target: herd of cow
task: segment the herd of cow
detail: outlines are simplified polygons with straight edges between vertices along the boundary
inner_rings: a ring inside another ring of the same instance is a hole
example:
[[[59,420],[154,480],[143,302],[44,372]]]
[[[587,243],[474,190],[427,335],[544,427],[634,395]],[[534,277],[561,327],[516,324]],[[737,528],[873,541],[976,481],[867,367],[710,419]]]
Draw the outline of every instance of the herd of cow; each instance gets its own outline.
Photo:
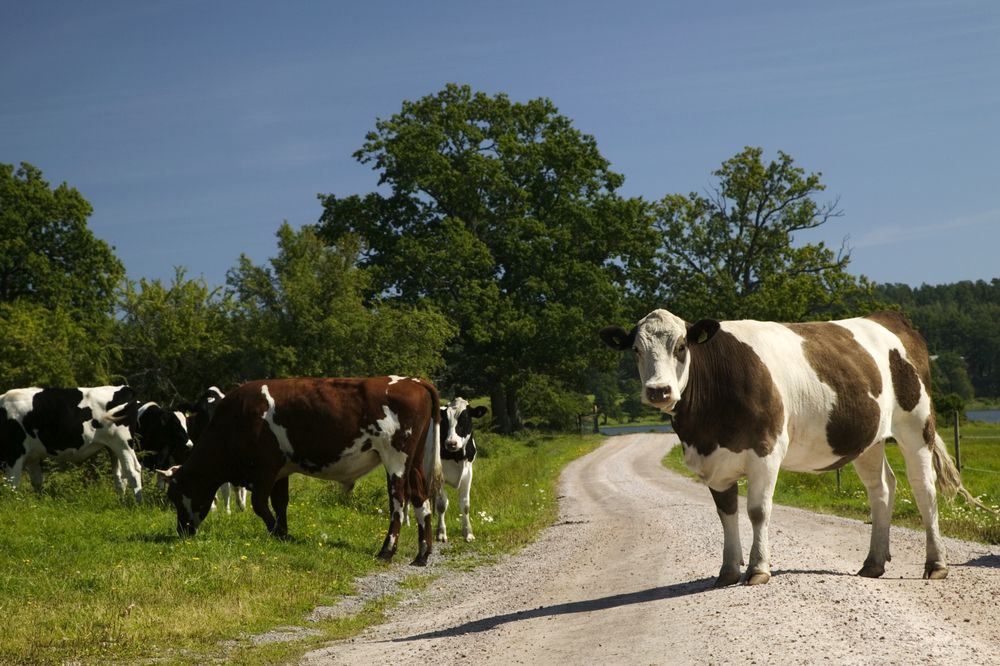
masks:
[[[688,465],[710,488],[723,528],[723,561],[716,585],[767,583],[772,573],[768,529],[778,468],[819,473],[852,463],[868,492],[872,522],[870,549],[858,575],[881,577],[890,558],[889,531],[897,480],[885,456],[885,439],[894,437],[904,457],[908,478],[926,530],[925,578],[945,578],[948,570],[938,523],[936,487],[949,498],[960,492],[972,500],[936,431],[930,392],[930,363],[925,340],[897,313],[878,313],[853,319],[799,324],[704,320],[691,324],[665,310],[654,310],[628,332],[618,326],[601,329],[600,336],[612,348],[635,351],[645,403],[671,415]],[[42,486],[40,460],[53,454],[83,460],[104,446],[114,452],[117,484],[124,489],[123,473],[137,500],[141,499],[140,453],[168,484],[168,496],[176,508],[178,533],[193,534],[211,509],[218,489],[226,484],[250,489],[252,508],[275,536],[287,535],[288,475],[299,473],[350,485],[382,463],[387,472],[391,524],[378,556],[389,560],[396,551],[401,524],[412,504],[420,546],[414,564],[425,564],[431,551],[431,500],[436,497],[439,540],[446,540],[444,480],[458,488],[464,536],[470,541],[469,495],[475,451],[471,419],[484,413],[460,398],[440,409],[437,388],[417,378],[388,376],[360,379],[277,379],[246,382],[224,396],[214,388],[178,411],[166,411],[153,403],[139,404],[128,386],[81,389],[15,389],[0,396],[0,453],[9,479],[15,486],[26,467],[37,490]],[[754,534],[746,573],[738,524],[738,480],[748,478],[746,506]]]
[[[437,389],[427,381],[411,377],[387,376],[349,379],[317,378],[278,379],[246,382],[226,395],[213,386],[193,402],[168,410],[152,402],[141,403],[128,385],[87,388],[20,388],[0,394],[0,458],[7,480],[16,488],[25,469],[36,491],[42,490],[42,461],[49,456],[78,463],[107,448],[112,454],[115,483],[123,493],[127,484],[138,503],[142,500],[142,468],[154,468],[177,512],[177,531],[191,536],[213,507],[220,487],[228,511],[231,488],[236,488],[239,507],[244,507],[246,488],[251,491],[251,506],[274,536],[287,536],[288,477],[295,472],[342,483],[348,488],[381,463],[386,469],[390,502],[390,528],[378,556],[387,560],[393,557],[408,506],[413,505],[420,545],[414,564],[425,564],[431,551],[431,500],[435,501],[438,514],[437,540],[448,539],[444,518],[448,503],[443,481],[457,488],[465,540],[474,539],[469,516],[469,497],[476,449],[471,422],[487,411],[458,398],[441,408]]]

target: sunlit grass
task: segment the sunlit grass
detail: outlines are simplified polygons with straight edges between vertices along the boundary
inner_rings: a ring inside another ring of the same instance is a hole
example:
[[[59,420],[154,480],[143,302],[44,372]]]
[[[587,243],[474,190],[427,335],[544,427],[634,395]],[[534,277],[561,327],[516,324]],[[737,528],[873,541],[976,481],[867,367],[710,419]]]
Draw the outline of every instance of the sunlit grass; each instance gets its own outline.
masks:
[[[386,566],[375,558],[388,524],[384,472],[379,469],[360,481],[348,497],[338,485],[294,475],[291,480],[288,541],[272,539],[254,513],[212,513],[194,538],[177,538],[173,510],[165,508],[163,496],[148,483],[145,505],[138,507],[118,498],[107,473],[94,480],[77,468],[46,473],[46,493],[38,497],[26,482],[17,492],[0,484],[0,615],[5,619],[0,654],[1,664],[122,663],[201,663],[214,660],[265,663],[322,641],[349,635],[378,619],[390,598],[372,604],[359,616],[308,625],[319,633],[294,643],[259,647],[246,643],[246,637],[278,626],[301,625],[312,610],[351,591],[353,578]],[[467,563],[487,561],[526,543],[556,516],[555,488],[559,470],[569,460],[598,446],[602,438],[530,436],[514,439],[479,434],[480,451],[472,491],[473,527],[478,540],[464,544],[453,490],[448,520],[453,541],[449,555]],[[416,554],[416,528],[405,526],[396,559],[407,562]],[[423,569],[415,568],[404,589],[428,584]]]

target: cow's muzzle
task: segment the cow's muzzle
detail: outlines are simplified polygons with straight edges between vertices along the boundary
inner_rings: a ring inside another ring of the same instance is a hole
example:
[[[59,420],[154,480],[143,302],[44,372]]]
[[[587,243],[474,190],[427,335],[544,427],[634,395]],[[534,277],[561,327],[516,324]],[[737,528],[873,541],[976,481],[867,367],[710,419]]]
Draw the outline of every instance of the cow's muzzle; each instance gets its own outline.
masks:
[[[645,401],[649,404],[664,412],[671,412],[677,402],[677,398],[673,394],[673,392],[670,386],[661,386],[653,387],[647,386],[644,391]]]

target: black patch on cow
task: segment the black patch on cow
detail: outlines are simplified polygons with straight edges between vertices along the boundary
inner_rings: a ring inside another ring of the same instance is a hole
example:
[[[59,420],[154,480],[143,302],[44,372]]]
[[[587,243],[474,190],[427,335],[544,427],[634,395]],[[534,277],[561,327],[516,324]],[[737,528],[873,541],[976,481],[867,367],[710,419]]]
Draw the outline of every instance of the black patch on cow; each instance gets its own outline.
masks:
[[[137,454],[147,467],[162,469],[178,464],[182,464],[187,458],[189,453],[187,446],[188,434],[177,415],[153,403],[148,406],[137,419],[135,434],[137,438]]]
[[[24,430],[33,437],[40,440],[49,454],[65,450],[80,448],[83,444],[83,434],[84,424],[93,418],[90,408],[79,408],[84,395],[79,389],[63,388],[45,388],[34,395],[32,401],[32,409],[23,419]]]
[[[26,453],[24,442],[27,437],[21,425],[16,419],[8,417],[6,410],[0,407],[0,459],[6,468],[12,467],[20,457]]]
[[[463,448],[456,450],[450,450],[445,445],[451,426],[447,407],[440,408],[441,423],[440,428],[440,454],[442,459],[458,462],[467,461],[471,463],[475,460],[477,453],[477,448],[472,434],[473,430],[473,418],[480,418],[487,413],[487,409],[484,405],[475,407],[468,407],[459,412],[455,426],[456,435],[463,438],[469,437]]]
[[[365,441],[365,443],[361,446],[361,450],[362,452],[366,452],[372,449],[373,445],[372,441],[370,439]]]
[[[720,446],[735,452],[752,450],[762,457],[770,453],[782,427],[783,407],[780,395],[768,369],[751,347],[728,332],[720,330],[706,342],[688,347],[691,357],[688,383],[676,408],[673,423],[679,438],[704,457]]]
[[[918,404],[921,393],[921,383],[913,366],[902,357],[898,350],[892,348],[889,353],[889,365],[893,388],[897,402],[902,409],[908,412],[913,410]]]
[[[96,430],[102,428],[102,424],[99,420],[91,418],[90,423],[91,421],[91,426]],[[87,409],[83,410],[84,411],[90,411],[88,407]]]
[[[804,339],[803,350],[807,360],[821,381],[833,390],[835,397],[829,416],[826,430],[828,443],[835,454],[842,457],[857,456],[877,440],[881,412],[877,399],[883,390],[881,373],[875,360],[854,337],[851,331],[840,325],[826,322],[815,322],[803,324],[788,324],[789,328]]]

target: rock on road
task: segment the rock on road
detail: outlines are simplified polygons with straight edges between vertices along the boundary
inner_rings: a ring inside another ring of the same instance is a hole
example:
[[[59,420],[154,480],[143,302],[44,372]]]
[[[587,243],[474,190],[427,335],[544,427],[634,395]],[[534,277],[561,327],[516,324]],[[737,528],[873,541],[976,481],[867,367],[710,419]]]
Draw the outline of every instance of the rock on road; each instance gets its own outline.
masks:
[[[995,547],[947,538],[950,573],[945,581],[923,581],[924,533],[892,527],[892,560],[881,580],[855,576],[867,553],[870,527],[860,522],[777,506],[772,515],[772,579],[766,586],[711,588],[721,562],[722,530],[707,488],[661,467],[660,460],[677,440],[669,435],[644,434],[613,437],[595,451],[571,463],[560,477],[560,521],[530,546],[494,565],[467,572],[447,571],[428,588],[391,611],[387,621],[350,640],[332,643],[305,656],[301,663],[314,666],[341,664],[653,664],[1000,664],[1000,555]],[[752,539],[741,497],[741,521],[745,557]]]

